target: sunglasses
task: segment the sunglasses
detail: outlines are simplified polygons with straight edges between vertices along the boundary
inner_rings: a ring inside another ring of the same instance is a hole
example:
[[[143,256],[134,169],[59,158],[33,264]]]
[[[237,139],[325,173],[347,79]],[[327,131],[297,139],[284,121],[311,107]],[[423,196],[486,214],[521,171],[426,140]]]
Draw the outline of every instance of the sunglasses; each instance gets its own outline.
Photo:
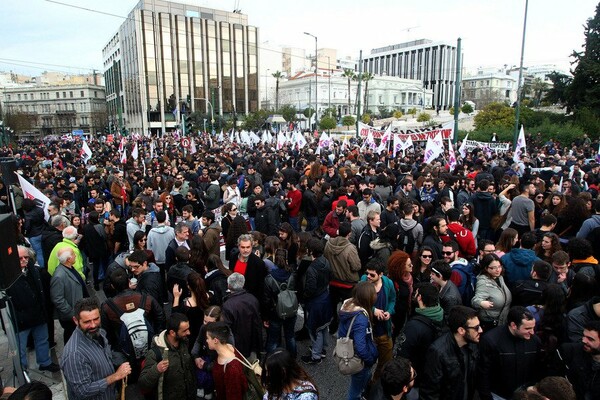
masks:
[[[442,251],[442,254],[445,255],[451,255],[455,253],[452,251]]]
[[[432,258],[432,255],[421,255],[422,259],[423,258],[429,259]]]
[[[229,211],[237,211],[237,208],[233,208]]]

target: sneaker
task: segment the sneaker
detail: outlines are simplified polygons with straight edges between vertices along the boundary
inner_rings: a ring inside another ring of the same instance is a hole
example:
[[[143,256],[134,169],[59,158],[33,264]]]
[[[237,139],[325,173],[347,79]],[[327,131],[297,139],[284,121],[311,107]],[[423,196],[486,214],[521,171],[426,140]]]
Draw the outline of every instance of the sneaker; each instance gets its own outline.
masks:
[[[323,361],[322,360],[321,358],[317,359],[312,358],[312,355],[309,354],[301,357],[301,361],[306,364],[313,365],[319,364]]]
[[[40,366],[39,369],[41,371],[48,371],[53,373],[61,371],[60,370],[60,366],[54,363],[50,363],[49,365],[45,366]]]

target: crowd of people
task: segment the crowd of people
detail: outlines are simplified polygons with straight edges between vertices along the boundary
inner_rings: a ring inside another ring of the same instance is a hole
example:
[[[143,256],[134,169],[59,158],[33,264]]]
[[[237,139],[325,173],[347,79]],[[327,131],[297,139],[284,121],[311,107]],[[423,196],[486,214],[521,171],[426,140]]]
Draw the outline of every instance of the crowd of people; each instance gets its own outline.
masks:
[[[474,149],[451,171],[445,154],[431,164],[421,164],[423,150],[419,146],[397,157],[351,142],[323,148],[307,134],[308,146],[262,142],[251,145],[205,135],[196,138],[198,151],[192,154],[174,138],[129,140],[124,146],[139,148],[139,158],[122,163],[117,141],[98,140],[88,143],[94,156],[85,163],[78,150],[82,143],[24,143],[0,149],[0,156],[15,159],[17,171],[52,201],[44,209],[17,184],[6,185],[0,180],[0,197],[15,204],[14,223],[22,274],[7,292],[15,310],[22,368],[28,369],[27,341],[32,338],[39,370],[63,373],[71,399],[116,399],[119,391],[133,385],[139,396],[164,399],[227,399],[258,398],[310,400],[319,398],[319,388],[309,373],[327,357],[334,356],[335,338],[351,337],[361,369],[350,376],[347,399],[600,399],[600,296],[600,217],[598,143],[586,138],[568,146],[528,134],[528,153],[518,157]],[[51,361],[50,350],[61,337],[65,346],[58,365]],[[310,352],[298,355],[298,340],[310,341]],[[63,332],[55,332],[53,320],[58,320]]]

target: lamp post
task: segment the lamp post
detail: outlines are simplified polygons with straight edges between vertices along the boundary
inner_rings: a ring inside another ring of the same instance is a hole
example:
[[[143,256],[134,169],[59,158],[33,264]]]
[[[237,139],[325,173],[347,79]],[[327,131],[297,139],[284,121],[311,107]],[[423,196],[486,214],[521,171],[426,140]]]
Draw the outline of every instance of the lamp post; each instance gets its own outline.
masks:
[[[331,117],[331,76],[332,72],[330,62],[330,56],[326,56],[328,60],[328,97],[329,95],[328,101],[329,117]]]
[[[522,39],[521,53],[519,73],[519,77],[517,91],[517,101],[515,113],[515,128],[513,140],[513,148],[515,152],[519,133],[519,122],[521,99],[522,84],[523,68],[524,55],[525,43],[525,38],[527,21],[528,1],[529,0],[525,0],[525,8]]]
[[[213,125],[213,129],[214,127],[214,109],[212,103],[206,98],[195,98],[195,100],[204,100],[206,101],[209,106],[210,104],[211,110],[211,122]],[[206,132],[206,129],[205,130]]]
[[[318,75],[318,54],[317,56],[318,41],[317,36],[307,32],[304,32],[304,34],[313,37],[315,40],[315,108],[314,112],[315,118],[315,126],[316,124],[317,117],[318,99],[318,83],[317,79]],[[309,120],[309,125],[310,123],[310,118]]]
[[[268,69],[266,70],[265,79],[265,109],[267,109],[267,94],[268,90],[267,86],[270,69]]]

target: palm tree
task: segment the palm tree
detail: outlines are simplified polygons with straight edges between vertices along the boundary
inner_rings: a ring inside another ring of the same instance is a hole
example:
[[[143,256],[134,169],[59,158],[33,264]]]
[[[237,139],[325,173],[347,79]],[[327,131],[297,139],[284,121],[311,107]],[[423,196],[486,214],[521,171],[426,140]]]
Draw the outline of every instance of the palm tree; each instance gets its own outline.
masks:
[[[351,82],[355,77],[355,71],[349,68],[345,68],[343,73],[342,76],[347,78],[348,86],[348,112],[346,113],[350,114],[351,112]]]
[[[364,99],[364,109],[366,113],[368,109],[368,95],[367,97],[368,91],[368,82],[374,78],[373,74],[369,72],[364,72],[361,76],[362,82],[363,80],[365,84]]]
[[[531,90],[533,91],[534,95],[534,106],[539,107],[541,100],[543,92],[547,90],[548,86],[549,85],[540,78],[538,77],[532,81],[531,86]]]
[[[279,109],[279,80],[284,76],[282,72],[278,71],[277,71],[271,75],[275,78],[276,78],[276,107],[275,109],[277,113]]]

